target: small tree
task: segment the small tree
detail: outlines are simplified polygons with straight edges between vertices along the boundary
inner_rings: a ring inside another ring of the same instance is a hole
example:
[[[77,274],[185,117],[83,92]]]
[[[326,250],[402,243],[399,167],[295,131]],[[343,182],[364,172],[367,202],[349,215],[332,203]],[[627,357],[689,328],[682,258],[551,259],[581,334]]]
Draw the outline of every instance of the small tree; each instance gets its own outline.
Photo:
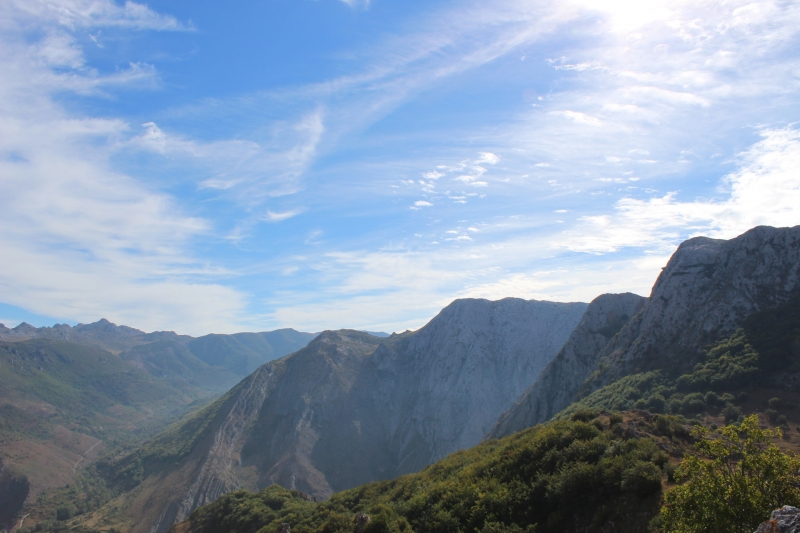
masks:
[[[701,456],[687,455],[674,473],[677,482],[686,482],[667,493],[661,512],[662,530],[669,533],[752,533],[761,522],[768,519],[771,511],[783,505],[800,505],[800,458],[782,453],[769,439],[781,436],[781,432],[759,429],[757,414],[745,418],[742,423],[725,426],[715,433],[699,425],[692,433],[698,439],[695,446]]]

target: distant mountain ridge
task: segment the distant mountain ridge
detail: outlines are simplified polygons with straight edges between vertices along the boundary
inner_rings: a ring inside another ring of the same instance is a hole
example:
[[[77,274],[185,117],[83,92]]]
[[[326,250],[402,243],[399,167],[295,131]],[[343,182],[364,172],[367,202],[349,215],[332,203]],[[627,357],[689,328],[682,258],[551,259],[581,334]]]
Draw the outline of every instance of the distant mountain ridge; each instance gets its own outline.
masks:
[[[474,445],[554,356],[585,312],[586,304],[541,302],[509,298],[500,301],[456,300],[420,330],[382,338],[351,330],[323,332],[303,350],[260,367],[208,410],[213,419],[184,451],[178,452],[172,437],[157,438],[119,465],[120,473],[141,463],[147,476],[139,489],[130,493],[128,504],[136,524],[133,531],[165,531],[176,521],[184,519],[191,510],[237,488],[254,489],[276,483],[325,499],[334,491],[372,480],[385,479],[418,469],[458,449]],[[190,419],[173,431],[189,434]]]
[[[98,347],[118,355],[133,365],[157,377],[180,383],[185,382],[217,393],[225,391],[264,363],[276,359],[305,347],[317,334],[299,332],[290,328],[258,333],[211,334],[195,338],[170,331],[161,331],[149,333],[123,325],[119,326],[105,319],[101,319],[95,323],[72,326],[65,324],[36,328],[24,322],[12,329],[0,324],[0,341],[17,342],[33,339],[51,339]]]

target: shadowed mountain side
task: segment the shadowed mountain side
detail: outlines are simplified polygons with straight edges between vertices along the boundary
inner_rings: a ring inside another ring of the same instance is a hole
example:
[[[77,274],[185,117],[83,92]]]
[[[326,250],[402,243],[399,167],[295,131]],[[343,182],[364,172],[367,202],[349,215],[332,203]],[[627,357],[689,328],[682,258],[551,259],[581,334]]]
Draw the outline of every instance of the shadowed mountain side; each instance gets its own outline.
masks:
[[[563,344],[586,309],[585,303],[555,303],[508,298],[500,301],[469,299],[457,300],[443,310],[427,325],[413,334],[394,335],[385,341],[365,363],[350,396],[337,413],[336,421],[314,448],[314,460],[324,472],[332,488],[337,491],[377,479],[387,479],[419,470],[452,452],[478,443],[499,416],[536,377]]]
[[[284,329],[271,332],[257,333],[239,333],[230,335],[212,334],[193,339],[186,343],[187,348],[198,358],[209,365],[224,368],[232,372],[241,378],[249,374],[263,364],[303,348],[314,338],[314,334],[298,332],[292,329]]]
[[[163,379],[172,384],[179,386],[186,384],[217,393],[225,392],[239,381],[242,377],[225,368],[213,367],[195,356],[184,344],[169,340],[162,340],[146,344],[140,345],[120,354],[121,358],[130,364],[156,377]]]
[[[458,300],[446,308],[424,328],[383,339],[361,332],[346,330],[322,333],[304,349],[261,367],[208,409],[183,422],[124,460],[117,468],[118,480],[143,465],[145,481],[126,495],[129,517],[136,525],[133,531],[166,531],[174,521],[184,519],[191,510],[237,488],[257,489],[276,483],[326,499],[334,490],[419,469],[455,450],[474,445],[557,352],[586,309],[586,303],[565,304],[507,299],[495,303],[484,300]],[[162,451],[181,449],[180,453]]]
[[[642,309],[601,352],[597,370],[582,387],[576,398],[583,397],[623,376],[658,368],[676,374],[690,371],[702,358],[703,348],[730,335],[753,313],[777,307],[790,299],[800,288],[800,225],[789,229],[760,226],[728,241],[699,237],[688,240],[680,245],[655,283],[650,298]]]
[[[631,293],[601,295],[590,303],[581,320],[557,355],[539,375],[535,382],[529,387],[509,410],[504,413],[486,436],[487,439],[503,437],[547,421],[569,405],[585,380],[596,368],[598,354],[619,331],[642,307],[648,299]]]

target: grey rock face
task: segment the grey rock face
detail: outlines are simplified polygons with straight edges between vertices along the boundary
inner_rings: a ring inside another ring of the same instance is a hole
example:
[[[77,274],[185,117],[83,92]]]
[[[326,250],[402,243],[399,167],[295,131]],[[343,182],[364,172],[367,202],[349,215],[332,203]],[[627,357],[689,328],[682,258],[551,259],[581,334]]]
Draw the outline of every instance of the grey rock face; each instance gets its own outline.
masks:
[[[142,492],[142,497],[163,506],[159,523],[152,531],[163,531],[194,508],[236,488],[259,489],[274,483],[327,499],[334,491],[414,471],[454,451],[477,444],[496,419],[535,378],[556,353],[584,313],[587,304],[567,304],[507,299],[496,302],[481,300],[459,300],[450,305],[422,329],[382,339],[360,332],[349,330],[322,333],[303,350],[263,366],[237,386],[208,433],[173,478],[182,480],[174,489],[159,488],[160,494]]]
[[[609,341],[644,305],[648,299],[631,293],[601,295],[590,303],[579,323],[556,356],[539,375],[535,381],[522,395],[509,410],[505,411],[485,438],[501,438],[548,420],[569,405],[585,380],[595,370],[599,354]]]
[[[770,520],[763,522],[754,533],[800,533],[800,509],[790,506],[785,506],[772,512]]]
[[[382,343],[364,365],[353,391],[338,413],[339,427],[334,429],[335,438],[320,441],[314,453],[335,491],[378,479],[387,479],[418,470],[452,452],[477,445],[498,418],[538,375],[564,343],[586,309],[586,303],[567,304],[507,298],[496,302],[481,300],[458,300],[443,310],[427,325],[411,335],[396,336]]]
[[[689,369],[694,365],[707,345],[732,333],[751,313],[775,307],[785,302],[800,289],[800,225],[792,228],[757,227],[729,241],[697,237],[681,243],[654,285],[649,301],[641,310],[602,351],[600,358],[608,369],[591,382],[584,385],[578,395],[583,396],[625,375],[662,367],[668,362]]]

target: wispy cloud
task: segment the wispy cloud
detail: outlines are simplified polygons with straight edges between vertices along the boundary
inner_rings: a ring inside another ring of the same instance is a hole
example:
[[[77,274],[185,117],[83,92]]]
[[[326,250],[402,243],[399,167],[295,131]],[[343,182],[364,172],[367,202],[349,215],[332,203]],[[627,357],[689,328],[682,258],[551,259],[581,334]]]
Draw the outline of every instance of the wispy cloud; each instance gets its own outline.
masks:
[[[114,169],[111,159],[116,147],[129,135],[130,125],[118,119],[91,118],[70,112],[55,97],[63,92],[94,93],[99,87],[119,85],[134,89],[141,80],[155,77],[153,68],[135,63],[126,71],[103,74],[88,66],[82,49],[69,32],[74,28],[115,26],[140,30],[165,30],[186,29],[174,19],[156,14],[144,5],[129,2],[120,7],[110,1],[12,2],[0,10],[0,23],[4,29],[0,42],[0,154],[14,154],[0,159],[0,177],[4,189],[0,199],[0,249],[7,260],[0,274],[0,297],[1,301],[45,315],[92,321],[100,316],[154,330],[168,326],[184,332],[201,333],[220,327],[228,329],[238,322],[246,301],[244,294],[216,282],[231,273],[192,256],[187,249],[192,239],[209,234],[210,222],[185,211],[176,199]],[[41,38],[27,41],[21,37],[33,20],[39,29],[45,29]]]
[[[297,209],[289,211],[281,212],[275,212],[268,210],[264,218],[267,222],[278,222],[283,221],[296,216],[302,213],[304,211],[301,209]]]
[[[736,171],[723,178],[721,185],[729,189],[727,198],[719,200],[678,201],[676,192],[644,200],[626,197],[618,201],[614,213],[582,217],[578,226],[569,232],[564,246],[573,251],[596,253],[611,253],[627,247],[644,247],[656,250],[669,250],[681,239],[699,235],[730,239],[757,225],[790,226],[800,224],[800,181],[797,170],[800,166],[800,132],[792,127],[774,130],[762,130],[763,139],[738,157],[740,165]]]

